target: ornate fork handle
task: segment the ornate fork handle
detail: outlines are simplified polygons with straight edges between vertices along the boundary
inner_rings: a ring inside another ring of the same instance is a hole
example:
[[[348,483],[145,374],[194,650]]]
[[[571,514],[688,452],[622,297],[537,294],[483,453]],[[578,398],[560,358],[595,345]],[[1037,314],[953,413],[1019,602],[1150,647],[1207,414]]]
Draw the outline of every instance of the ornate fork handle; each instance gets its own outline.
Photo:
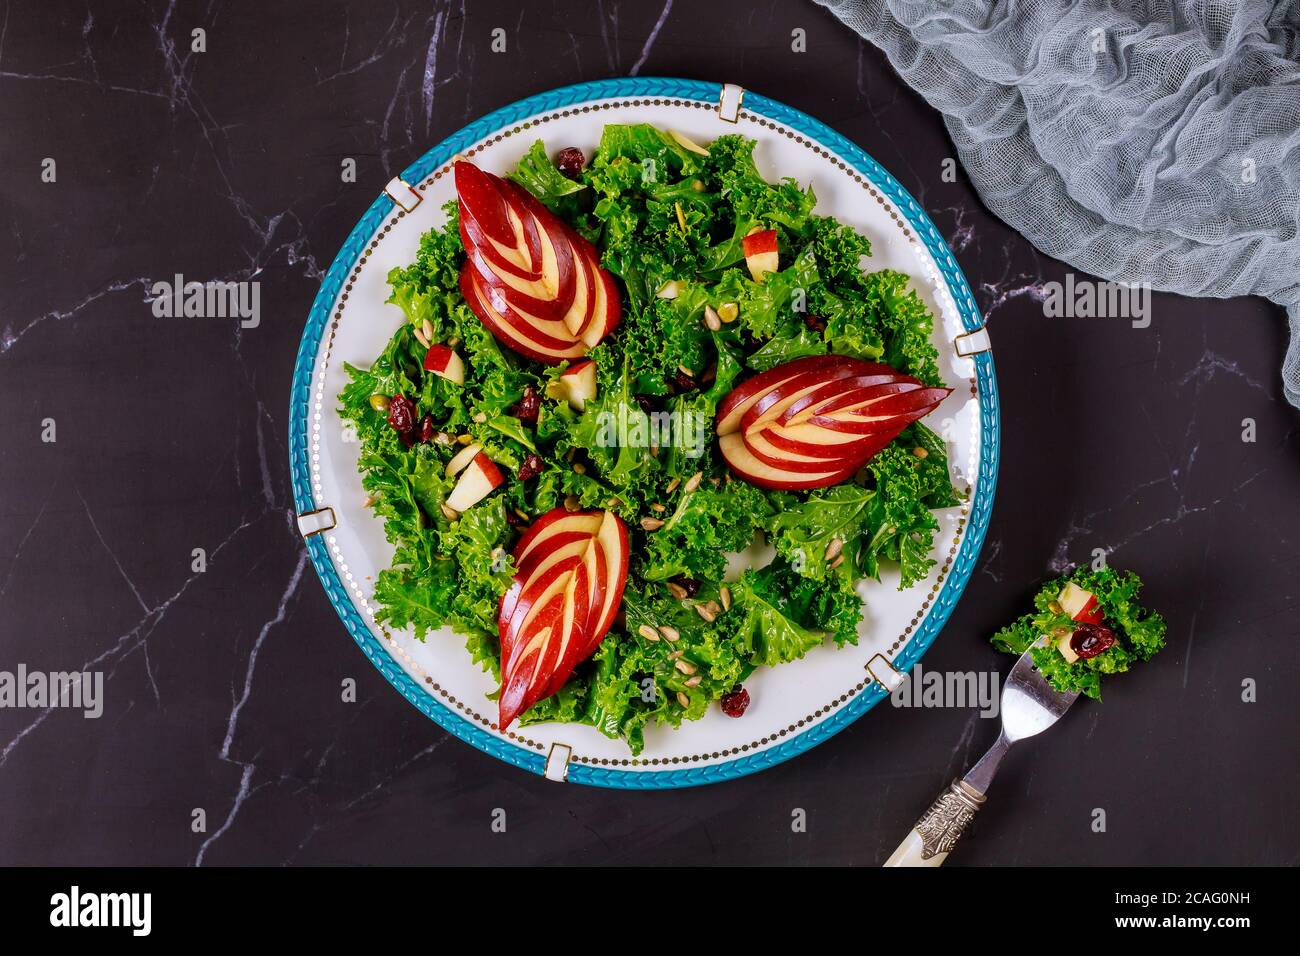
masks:
[[[942,864],[984,802],[985,796],[959,778],[942,793],[920,818],[908,835],[884,865],[888,867],[905,866],[938,866]]]

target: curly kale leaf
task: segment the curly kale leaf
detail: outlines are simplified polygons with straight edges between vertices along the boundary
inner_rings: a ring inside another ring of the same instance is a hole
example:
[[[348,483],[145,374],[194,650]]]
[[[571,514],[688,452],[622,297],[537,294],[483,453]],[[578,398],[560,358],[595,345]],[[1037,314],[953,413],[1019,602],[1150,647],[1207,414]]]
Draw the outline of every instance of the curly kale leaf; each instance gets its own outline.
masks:
[[[706,483],[690,493],[677,488],[678,499],[663,527],[648,537],[639,572],[649,581],[662,581],[681,575],[715,581],[721,580],[727,564],[726,553],[744,550],[752,542],[756,531],[765,526],[772,514],[771,504],[761,490],[744,482],[734,481],[715,487]]]
[[[571,215],[577,210],[571,201],[565,202],[566,198],[587,189],[586,184],[563,175],[547,155],[544,143],[540,140],[533,143],[511,174],[510,179],[527,190],[554,212]]]
[[[993,646],[999,650],[1019,655],[1025,653],[1042,635],[1049,635],[1048,645],[1032,649],[1035,665],[1054,688],[1061,691],[1077,691],[1095,699],[1101,699],[1101,676],[1128,671],[1135,662],[1148,660],[1165,646],[1166,625],[1161,615],[1148,610],[1138,603],[1142,582],[1136,573],[1104,568],[1098,571],[1081,567],[1044,585],[1034,597],[1035,612],[1025,615],[998,631],[991,639]],[[1095,657],[1070,663],[1060,651],[1054,641],[1072,633],[1077,625],[1054,603],[1068,581],[1095,594],[1104,614],[1104,622],[1116,635],[1116,643]]]

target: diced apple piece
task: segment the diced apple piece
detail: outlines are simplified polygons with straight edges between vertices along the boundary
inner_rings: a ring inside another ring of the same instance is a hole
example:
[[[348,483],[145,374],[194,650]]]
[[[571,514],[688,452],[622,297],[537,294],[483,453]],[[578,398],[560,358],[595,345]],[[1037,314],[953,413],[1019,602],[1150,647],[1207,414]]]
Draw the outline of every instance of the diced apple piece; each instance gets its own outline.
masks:
[[[678,145],[690,152],[699,155],[708,157],[709,151],[678,131],[669,129],[669,134]]]
[[[471,444],[466,446],[454,455],[445,468],[445,474],[449,477],[454,477],[466,468],[482,449],[479,444]]]
[[[765,275],[778,270],[778,243],[777,234],[774,229],[763,229],[755,227],[742,239],[742,248],[746,262],[754,282],[763,282]]]
[[[504,479],[494,462],[480,450],[461,473],[457,483],[446,501],[447,507],[461,514],[480,501],[503,483]]]
[[[459,385],[464,385],[465,373],[463,361],[455,350],[444,344],[432,344],[429,349],[423,363],[424,369]]]
[[[567,401],[574,410],[579,412],[583,411],[586,402],[595,399],[597,392],[597,381],[596,366],[592,360],[584,360],[569,367],[562,373],[549,393],[551,397]]]
[[[1061,637],[1057,643],[1058,650],[1070,664],[1077,662],[1080,658],[1071,645],[1073,636],[1072,632]]]
[[[668,280],[656,293],[656,298],[671,300],[677,298],[682,291],[683,283],[679,280]]]
[[[1077,622],[1097,624],[1104,620],[1104,614],[1095,595],[1091,592],[1078,586],[1073,582],[1068,582],[1057,599],[1065,614]]]

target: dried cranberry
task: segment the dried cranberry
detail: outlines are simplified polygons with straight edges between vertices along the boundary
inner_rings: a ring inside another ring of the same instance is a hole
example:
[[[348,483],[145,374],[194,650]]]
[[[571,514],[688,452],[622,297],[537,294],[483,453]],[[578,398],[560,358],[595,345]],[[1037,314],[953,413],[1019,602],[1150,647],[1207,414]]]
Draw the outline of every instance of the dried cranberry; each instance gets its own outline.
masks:
[[[433,420],[430,415],[425,415],[420,421],[419,440],[423,443],[428,443],[432,441],[436,432]]]
[[[506,519],[508,524],[512,527],[520,527],[527,523],[523,517],[521,517],[515,509],[506,508]]]
[[[745,712],[750,702],[750,697],[747,690],[741,685],[737,685],[730,692],[723,695],[720,701],[721,707],[725,715],[735,718],[741,717]]]
[[[1103,625],[1084,623],[1075,628],[1070,640],[1070,646],[1080,659],[1090,659],[1099,655],[1116,643],[1115,633],[1109,628]]]
[[[517,478],[521,481],[527,481],[538,475],[543,469],[543,462],[539,455],[530,452],[524,459],[517,472]]]
[[[414,404],[402,395],[396,395],[391,398],[387,418],[388,424],[396,431],[400,433],[410,432],[416,425],[416,410]]]
[[[701,585],[700,581],[683,576],[677,576],[670,579],[672,583],[674,583],[685,591],[687,597],[694,597],[698,592]]]
[[[679,368],[670,379],[666,380],[671,390],[677,393],[683,393],[692,391],[697,387],[697,383],[694,377]]]
[[[636,401],[642,411],[647,414],[651,414],[657,410],[655,401],[650,395],[634,395],[633,397]]]
[[[525,424],[536,425],[540,408],[540,397],[536,389],[531,385],[527,385],[519,401],[515,403],[511,410],[511,414]]]
[[[560,173],[570,179],[576,180],[586,163],[585,157],[582,151],[575,147],[565,147],[556,155],[555,164]]]
[[[805,314],[803,321],[805,325],[809,330],[819,333],[824,332],[827,326],[826,320],[819,316],[811,314]]]

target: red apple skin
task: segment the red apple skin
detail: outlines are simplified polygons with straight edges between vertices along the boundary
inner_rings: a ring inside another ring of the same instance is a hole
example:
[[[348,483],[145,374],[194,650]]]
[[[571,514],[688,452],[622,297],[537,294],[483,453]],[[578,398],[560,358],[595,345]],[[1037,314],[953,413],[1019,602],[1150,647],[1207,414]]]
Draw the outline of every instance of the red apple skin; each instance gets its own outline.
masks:
[[[629,537],[626,525],[618,515],[610,512],[616,533],[612,553],[603,548],[607,568],[606,579],[612,582],[609,589],[612,595],[603,615],[597,619],[591,630],[590,649],[583,659],[593,653],[612,625],[620,608],[626,583],[629,566]]]
[[[484,229],[474,218],[462,201],[459,205],[459,231],[465,250],[477,249],[497,267],[522,279],[536,282],[541,276],[541,250],[535,224],[530,217],[520,221],[525,235],[525,247],[520,251],[517,243],[512,246],[522,254],[526,253],[527,266],[511,262],[490,242]]]
[[[799,416],[811,417],[813,411],[826,412],[855,402],[860,391],[870,394],[886,394],[890,390],[904,390],[908,380],[896,373],[891,371],[887,373],[874,373],[840,378],[826,384],[822,389],[804,396],[785,409],[778,418],[779,424],[786,425]]]
[[[511,307],[543,320],[562,326],[564,317],[573,304],[577,289],[577,267],[570,256],[565,255],[557,256],[558,265],[557,294],[554,299],[542,299],[516,288],[503,279],[493,266],[485,261],[484,250],[480,247],[469,247],[466,252],[467,262],[475,271],[477,280],[483,288],[497,292]],[[540,277],[530,281],[544,281]]]
[[[599,256],[593,247],[523,188],[462,161],[455,164],[455,179],[461,215],[460,232],[467,255],[461,278],[461,289],[471,309],[502,343],[534,360],[552,364],[584,354],[617,326],[621,319],[621,299],[612,276],[600,266]],[[555,296],[547,297],[514,286],[509,279],[555,287]],[[544,246],[549,246],[554,258],[555,275],[544,275]],[[520,262],[511,262],[493,243],[518,254]],[[511,224],[511,213],[517,218],[522,233],[517,236]]]
[[[819,487],[832,476],[855,473],[875,449],[869,448],[844,457],[839,456],[816,459],[801,457],[803,453],[790,451],[772,444],[763,433],[742,437],[743,446],[748,455],[764,466],[783,472],[783,480],[796,480],[809,483],[809,487]]]
[[[826,417],[834,414],[840,417],[849,416],[870,417],[883,400],[906,393],[914,392],[923,388],[922,384],[914,380],[906,379],[875,384],[858,389],[846,389],[815,408],[808,408],[802,418],[805,422],[817,417]]]
[[[908,424],[921,418],[933,411],[953,390],[945,388],[923,388],[893,396],[888,399],[889,404],[878,411],[873,407],[870,416],[842,418],[815,416],[809,421],[832,430],[865,434],[882,431],[880,416],[887,416],[896,423],[898,432]]]
[[[457,353],[449,346],[439,343],[435,343],[428,348],[423,364],[423,368],[438,375],[444,375],[447,371],[453,360],[460,361]],[[463,368],[463,361],[460,362]]]
[[[792,436],[786,430],[778,428],[763,429],[759,434],[773,449],[794,454],[812,457],[819,455],[834,457],[829,459],[844,462],[872,457],[901,431],[901,427],[896,430],[892,429],[885,431],[861,435],[849,435],[848,440],[823,443]],[[749,448],[757,454],[753,442],[747,437]],[[832,433],[827,438],[842,437],[845,433]],[[885,436],[885,441],[879,442],[880,436]],[[831,431],[820,427],[819,431]]]
[[[470,212],[475,221],[481,225],[489,236],[503,245],[514,246],[515,238],[508,217],[503,196],[490,175],[468,161],[459,161],[454,164],[454,180],[459,200]]]
[[[504,483],[504,478],[495,464],[484,452],[479,451],[468,465],[459,472],[458,479],[447,499],[448,507],[463,511],[476,504]],[[462,506],[458,501],[453,501],[457,496],[457,492],[470,475],[478,472],[490,486],[482,496]]]
[[[578,664],[593,653],[609,630],[620,606],[627,575],[629,557],[627,528],[615,514],[601,511],[571,512],[559,507],[539,517],[520,538],[513,551],[516,563],[515,579],[499,604],[498,623],[501,641],[503,682],[499,702],[499,727],[503,730],[534,703],[560,690]],[[558,550],[585,540],[596,550],[567,554],[541,571],[543,563]],[[524,660],[521,656],[531,640],[547,626],[553,629],[539,653]],[[567,635],[563,634],[565,595],[571,585],[574,593],[572,624]],[[613,529],[612,541],[603,540],[600,531],[607,526]]]
[[[581,238],[524,190],[504,180],[503,185],[521,222],[530,223],[536,230],[545,232],[556,259],[556,296],[552,299],[541,299],[511,287],[502,280],[482,257],[474,257],[475,263],[486,283],[500,286],[505,292],[509,301],[537,317],[561,321],[574,302],[577,282],[585,281],[590,288],[590,278],[578,274],[581,267],[577,261],[580,251],[577,244]],[[543,259],[539,238],[537,258],[533,260],[537,269],[541,271]],[[584,322],[589,321],[589,313]]]
[[[767,253],[778,252],[778,237],[775,229],[765,229],[746,235],[742,240],[742,251],[746,258]]]
[[[1072,618],[1075,622],[1093,624],[1103,624],[1105,618],[1103,610],[1095,594],[1090,593],[1090,597],[1084,605]]]
[[[779,469],[768,465],[757,459],[745,444],[743,438],[739,433],[734,432],[719,438],[719,446],[724,458],[735,473],[744,480],[760,487],[778,490],[803,490],[837,484],[854,474],[858,468],[841,468],[823,473],[807,474]]]
[[[525,270],[511,264],[488,243],[475,241],[479,234],[475,225],[467,226],[462,237],[468,261],[472,263],[484,286],[490,288],[499,288],[511,304],[540,318],[560,321],[573,303],[578,279],[573,243],[576,234],[569,233],[557,219],[554,228],[548,229],[546,224],[539,222],[530,210],[517,203],[514,208],[530,239],[528,253],[533,269]],[[551,298],[540,298],[510,285],[502,276],[502,272],[529,282],[544,281],[541,241],[536,234],[545,229],[556,260],[555,295]]]
[[[542,659],[529,662],[516,657],[528,645],[522,641],[516,648],[515,657],[507,663],[504,656],[502,665],[503,681],[498,699],[499,711],[499,729],[504,731],[519,715],[541,699],[539,681]],[[538,632],[547,627],[554,628],[562,626],[564,595],[561,591],[551,597],[544,608],[538,613],[533,622]],[[557,638],[553,632],[546,646],[539,653],[553,652]]]
[[[747,400],[769,388],[784,383],[803,373],[823,373],[828,381],[856,374],[867,374],[860,370],[864,367],[869,369],[872,364],[846,356],[824,355],[801,358],[785,363],[751,377],[737,385],[719,404],[715,418],[717,433],[721,435],[740,427],[741,416],[732,413]]]
[[[777,366],[741,383],[720,403],[715,423],[721,452],[737,476],[762,487],[793,490],[830,486],[851,477],[913,421],[929,413],[952,392],[946,388],[931,388],[880,363],[829,355],[800,359]]]
[[[542,349],[564,351],[572,348],[578,344],[561,321],[540,318],[518,309],[507,300],[500,286],[486,285],[481,274],[470,268],[470,280],[474,286],[478,297],[499,324],[509,327],[515,338],[529,341]]]
[[[480,298],[476,285],[476,272],[467,264],[462,268],[460,284],[462,294],[473,313],[493,334],[503,344],[514,351],[542,363],[553,365],[585,355],[586,350],[580,342],[567,343],[564,348],[553,351],[542,351],[547,347],[526,338],[514,331],[504,317],[498,318]]]

